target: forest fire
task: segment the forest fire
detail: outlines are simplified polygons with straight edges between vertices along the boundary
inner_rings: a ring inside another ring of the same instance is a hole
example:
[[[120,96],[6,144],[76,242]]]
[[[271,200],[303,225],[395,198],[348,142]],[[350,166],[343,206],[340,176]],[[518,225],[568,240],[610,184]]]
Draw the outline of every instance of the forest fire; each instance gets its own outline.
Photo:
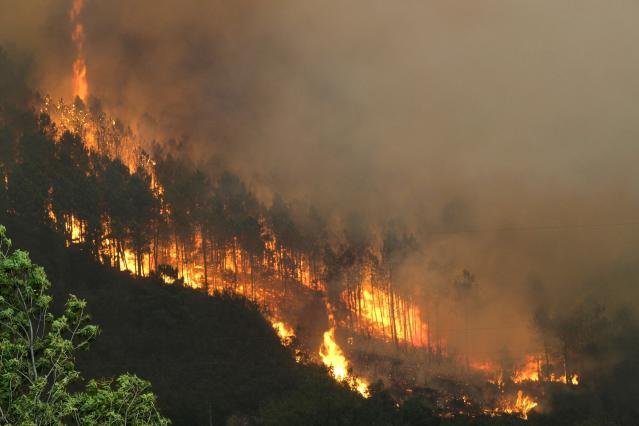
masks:
[[[627,1],[559,8],[552,0],[527,2],[524,9],[515,2],[365,2],[240,2],[88,0],[20,0],[0,7],[0,349],[0,424],[97,424],[129,421],[130,391],[155,424],[186,424],[271,425],[339,424],[350,425],[633,425],[639,417],[639,308],[639,258],[637,157],[639,65],[637,10]],[[102,381],[117,370],[131,373]]]
[[[49,217],[62,228],[67,237],[67,245],[98,244],[98,260],[119,270],[143,277],[157,276],[167,285],[181,285],[213,294],[226,291],[242,295],[255,302],[267,312],[277,312],[277,319],[270,320],[283,345],[290,345],[297,337],[283,308],[302,294],[321,296],[325,301],[329,290],[325,277],[331,265],[309,253],[294,250],[287,241],[280,236],[276,221],[262,212],[252,226],[255,233],[251,243],[241,229],[216,234],[207,222],[198,223],[186,232],[176,228],[184,208],[180,203],[190,202],[172,189],[176,164],[170,165],[161,157],[151,159],[144,151],[133,134],[99,129],[112,128],[114,121],[102,113],[85,112],[82,108],[65,106],[61,101],[54,108],[46,97],[41,111],[54,113],[50,116],[61,129],[84,132],[82,143],[88,154],[104,156],[115,161],[127,158],[128,164],[122,164],[123,188],[138,188],[149,195],[150,215],[142,227],[151,238],[135,235],[136,224],[124,225],[129,218],[107,217],[94,224],[80,214],[62,212],[54,203],[50,204]],[[357,335],[385,342],[395,347],[421,351],[432,356],[435,349],[445,357],[444,336],[438,336],[437,347],[431,340],[429,327],[420,308],[412,302],[410,294],[401,294],[394,289],[389,273],[381,267],[364,264],[358,274],[360,281],[349,281],[340,291],[338,297],[325,305],[330,327],[323,334],[315,360],[324,364],[336,381],[345,382],[364,397],[368,397],[368,381],[352,374],[352,366],[343,348],[337,343],[337,328],[342,327]],[[516,384],[550,382],[578,385],[577,373],[567,377],[553,373],[541,375],[545,368],[541,355],[531,356],[507,378],[492,362],[470,362],[470,366],[488,376],[502,393],[497,407],[484,410],[490,415],[515,414],[524,419],[539,404],[534,395],[512,390],[504,393],[505,381]],[[86,141],[86,129],[97,129],[91,144]],[[58,138],[65,138],[64,134],[58,130]],[[294,356],[298,363],[302,359],[299,354]],[[128,229],[127,234],[122,234],[121,229]],[[335,316],[339,309],[339,321]]]
[[[288,344],[291,338],[295,337],[294,329],[282,321],[275,321],[271,323],[273,327],[284,344]]]
[[[361,379],[351,374],[349,363],[340,347],[336,342],[335,329],[336,329],[334,317],[329,303],[325,303],[328,312],[329,318],[330,329],[324,332],[323,337],[323,341],[319,350],[319,354],[325,366],[329,368],[331,373],[336,380],[342,382],[346,381],[364,397],[369,397],[368,384]]]
[[[85,37],[83,24],[79,20],[81,14],[84,6],[84,0],[74,0],[69,15],[70,20],[73,27],[72,32],[72,40],[76,48],[76,58],[73,64],[73,77],[72,81],[73,89],[73,96],[77,97],[86,102],[89,92],[89,88],[87,78],[87,69],[86,62],[84,58],[84,51]]]
[[[546,367],[542,361],[542,356],[529,356],[525,365],[521,368],[515,371],[511,378],[514,383],[533,382],[546,381],[567,384],[578,385],[579,383],[578,374],[575,373],[570,376],[570,380],[567,380],[566,375],[556,375],[554,372],[543,376],[542,371]]]
[[[392,294],[383,288],[376,288],[368,277],[362,286],[361,297],[355,299],[353,303],[360,315],[361,322],[358,324],[360,329],[364,333],[409,344],[416,347],[424,347],[429,344],[428,325],[423,322],[419,308],[405,299]],[[397,300],[391,301],[391,297]]]
[[[506,405],[502,410],[506,414],[516,413],[523,419],[527,419],[530,411],[538,405],[532,398],[524,394],[522,390],[518,390],[516,399],[513,404]]]

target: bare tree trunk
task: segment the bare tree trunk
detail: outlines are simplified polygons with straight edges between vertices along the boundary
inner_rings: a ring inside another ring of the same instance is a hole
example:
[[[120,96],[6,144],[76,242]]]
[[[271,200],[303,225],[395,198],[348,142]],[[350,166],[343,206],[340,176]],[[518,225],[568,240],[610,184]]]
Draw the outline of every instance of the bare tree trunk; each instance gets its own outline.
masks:
[[[395,314],[395,304],[393,288],[392,283],[392,268],[393,267],[389,266],[389,281],[388,285],[389,297],[389,306],[391,333],[394,344],[398,346],[397,332]]]
[[[563,346],[563,366],[565,381],[567,385],[570,382],[569,373],[570,372],[568,358],[568,346],[566,341],[564,339]]]
[[[238,270],[237,255],[237,246],[236,239],[234,236],[232,247],[233,253],[232,257],[234,270],[234,291],[237,291],[238,277],[238,273],[237,268]]]
[[[177,277],[180,278],[180,258],[179,249],[178,238],[177,233],[174,234],[175,244],[175,257],[176,267]]]
[[[255,285],[254,272],[256,261],[255,263],[254,257],[255,256],[251,255],[250,260],[250,273],[251,285],[252,301],[256,301]]]
[[[159,224],[155,223],[154,231],[153,250],[153,262],[154,268],[157,274],[158,266],[158,256],[159,234]]]
[[[545,366],[544,376],[542,380],[546,379],[547,374],[547,370],[550,364],[549,359],[549,355],[547,342],[544,342],[544,346]]]
[[[201,233],[201,245],[203,261],[204,275],[204,285],[206,293],[209,294],[208,275],[207,251],[207,243],[206,230],[202,228]]]

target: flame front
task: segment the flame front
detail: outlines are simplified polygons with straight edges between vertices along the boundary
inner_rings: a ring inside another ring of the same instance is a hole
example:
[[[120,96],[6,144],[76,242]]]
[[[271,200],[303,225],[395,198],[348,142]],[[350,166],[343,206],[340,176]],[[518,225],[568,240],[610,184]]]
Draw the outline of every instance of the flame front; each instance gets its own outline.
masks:
[[[541,358],[537,356],[529,356],[525,365],[521,368],[515,371],[511,378],[514,383],[520,383],[528,381],[531,382],[539,382],[541,377],[542,365]],[[577,374],[570,375],[569,381],[564,373],[564,375],[557,375],[554,373],[545,376],[542,381],[553,382],[566,384],[579,385],[579,378]]]
[[[527,363],[523,368],[516,371],[515,372],[512,377],[512,381],[515,383],[520,383],[526,381],[539,381],[539,371],[540,367],[538,362],[535,357],[528,357]]]
[[[368,386],[366,382],[359,378],[352,375],[349,371],[349,363],[337,342],[335,336],[335,332],[336,328],[335,323],[334,316],[331,309],[330,304],[326,303],[329,318],[330,328],[323,335],[323,340],[319,350],[319,354],[325,366],[329,368],[332,375],[336,380],[341,382],[346,381],[363,396],[366,398],[369,396]]]
[[[292,327],[282,321],[276,321],[272,323],[273,328],[274,328],[283,344],[287,345],[291,340],[291,339],[295,337],[295,333]]]
[[[522,390],[518,390],[516,400],[513,405],[509,405],[503,409],[503,412],[510,414],[517,413],[522,419],[526,420],[530,411],[538,405],[538,403],[528,396],[524,394]]]
[[[332,327],[323,334],[323,341],[319,353],[324,364],[332,370],[332,374],[337,380],[342,381],[346,379],[348,375],[348,363],[341,349],[335,340],[335,327]]]

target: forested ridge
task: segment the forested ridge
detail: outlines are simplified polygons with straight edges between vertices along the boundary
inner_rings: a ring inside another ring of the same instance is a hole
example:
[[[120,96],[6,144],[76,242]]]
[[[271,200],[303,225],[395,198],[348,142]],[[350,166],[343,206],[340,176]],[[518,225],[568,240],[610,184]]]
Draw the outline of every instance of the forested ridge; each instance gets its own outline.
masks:
[[[522,424],[517,416],[492,417],[481,413],[445,417],[452,411],[465,409],[466,400],[454,399],[448,407],[437,406],[432,389],[415,389],[412,395],[396,395],[373,383],[368,400],[330,378],[325,368],[295,360],[296,346],[284,347],[261,311],[270,290],[285,295],[301,284],[309,298],[322,298],[317,289],[325,282],[330,300],[342,305],[342,320],[366,333],[358,305],[362,270],[374,266],[378,287],[388,290],[390,321],[382,324],[391,344],[399,348],[420,339],[410,319],[409,295],[393,287],[392,270],[400,258],[415,247],[412,236],[401,231],[389,234],[378,252],[370,248],[370,237],[354,221],[345,245],[336,250],[325,244],[326,233],[322,218],[310,211],[311,226],[304,232],[294,224],[285,201],[277,197],[270,209],[260,204],[240,179],[223,170],[213,178],[198,171],[184,160],[161,150],[145,157],[133,170],[121,160],[87,150],[81,136],[68,132],[58,133],[48,115],[31,107],[32,92],[23,84],[21,70],[0,54],[0,177],[0,222],[8,227],[17,247],[27,249],[38,264],[44,266],[53,284],[54,301],[62,302],[70,292],[88,300],[90,314],[104,331],[90,352],[78,358],[80,371],[88,376],[111,376],[125,370],[152,382],[162,410],[176,424],[357,424],[401,425],[420,424]],[[594,307],[592,324],[608,337],[582,344],[571,338],[572,322],[560,330],[541,310],[536,320],[553,335],[562,332],[572,354],[586,361],[607,359],[611,366],[599,375],[590,375],[592,388],[570,389],[549,384],[548,391],[554,412],[530,414],[528,424],[634,424],[637,418],[637,330],[629,317],[607,315]],[[440,349],[428,339],[428,354],[441,357]],[[610,358],[607,347],[625,348]],[[191,290],[189,282],[197,284],[206,291]],[[197,260],[202,270],[188,267]]]
[[[175,206],[171,233],[176,239],[180,256],[177,267],[155,263],[157,273],[142,278],[142,258],[157,256],[149,251],[154,235],[162,230],[159,223],[160,204],[144,166],[132,172],[119,160],[89,152],[79,136],[65,131],[59,138],[48,115],[32,110],[32,92],[25,86],[19,69],[4,54],[0,55],[0,79],[5,84],[0,120],[0,207],[0,222],[6,224],[17,246],[27,250],[49,274],[55,301],[62,301],[69,292],[87,300],[93,318],[103,331],[89,353],[81,355],[77,363],[83,374],[106,378],[120,371],[131,371],[152,382],[162,410],[175,424],[220,424],[230,417],[231,422],[255,421],[268,424],[364,424],[400,421],[394,404],[384,391],[377,392],[386,404],[378,408],[375,394],[367,401],[344,384],[336,383],[323,367],[304,362],[296,364],[293,347],[285,348],[256,303],[231,292],[197,292],[184,287],[184,248],[195,226],[205,226],[195,207]],[[208,212],[221,214],[208,224],[226,244],[264,250],[264,239],[256,217],[262,208],[236,177],[223,172],[219,194],[227,199],[224,209],[211,198]],[[169,156],[158,166],[159,174],[172,176],[176,183],[167,187],[167,197],[190,203],[202,199],[191,191],[212,189],[205,176]],[[273,224],[285,238],[300,240],[281,200],[272,210]],[[276,282],[286,288],[294,269],[293,255],[282,262]],[[118,267],[126,247],[135,253],[136,267],[121,272]],[[116,242],[111,253],[100,252],[105,220],[109,225],[108,237]],[[431,406],[418,403],[416,416],[433,420]],[[70,217],[80,222],[81,242],[71,227]],[[238,275],[223,278],[237,287]],[[176,285],[166,286],[166,275]]]

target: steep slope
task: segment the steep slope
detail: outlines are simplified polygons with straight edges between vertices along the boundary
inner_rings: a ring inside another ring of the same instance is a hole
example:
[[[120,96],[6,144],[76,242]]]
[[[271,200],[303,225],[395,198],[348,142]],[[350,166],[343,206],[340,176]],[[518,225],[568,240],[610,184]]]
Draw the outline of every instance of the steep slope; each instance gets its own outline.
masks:
[[[216,424],[232,413],[255,413],[262,402],[295,386],[300,369],[287,349],[282,346],[272,328],[255,307],[243,298],[227,295],[207,296],[188,289],[167,286],[144,279],[132,279],[127,273],[119,273],[93,262],[78,250],[65,248],[60,237],[43,226],[32,226],[2,217],[10,230],[16,246],[28,250],[36,262],[45,267],[51,281],[55,300],[61,302],[66,294],[72,293],[86,299],[93,319],[103,331],[91,349],[78,360],[81,371],[88,376],[109,377],[125,370],[151,380],[165,413],[177,424],[206,424],[211,417]]]

